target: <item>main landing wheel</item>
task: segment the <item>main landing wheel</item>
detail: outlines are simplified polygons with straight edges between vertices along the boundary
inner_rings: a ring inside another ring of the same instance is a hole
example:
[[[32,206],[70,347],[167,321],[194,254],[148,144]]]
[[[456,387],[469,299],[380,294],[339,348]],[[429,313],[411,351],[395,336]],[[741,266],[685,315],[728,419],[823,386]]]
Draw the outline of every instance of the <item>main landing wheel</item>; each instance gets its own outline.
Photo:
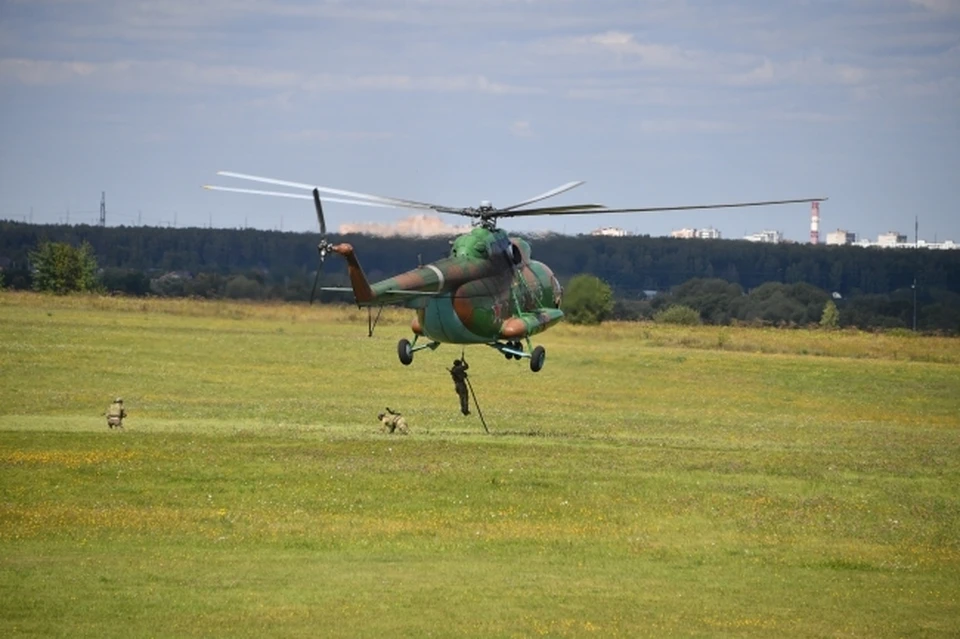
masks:
[[[412,346],[408,339],[403,338],[399,340],[397,349],[400,362],[404,365],[410,365],[413,360],[413,355]]]
[[[545,360],[545,349],[541,345],[534,348],[531,354],[530,363],[530,367],[533,372],[539,372],[543,367]]]

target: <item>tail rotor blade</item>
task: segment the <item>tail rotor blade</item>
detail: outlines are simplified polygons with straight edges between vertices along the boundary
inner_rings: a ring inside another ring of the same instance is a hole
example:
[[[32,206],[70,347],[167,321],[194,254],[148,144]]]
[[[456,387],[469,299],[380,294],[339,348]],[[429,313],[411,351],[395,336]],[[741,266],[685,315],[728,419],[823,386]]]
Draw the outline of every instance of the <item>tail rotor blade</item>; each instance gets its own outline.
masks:
[[[315,279],[313,285],[310,297],[310,304],[311,306],[315,298],[315,295],[320,277],[322,266],[322,260],[318,266],[318,267]]]
[[[326,233],[326,228],[325,219],[323,213],[321,201],[319,196],[319,192],[317,188],[313,188],[313,198],[318,218],[321,235],[325,237]]]
[[[318,266],[310,297],[311,306],[314,300],[322,269],[329,245],[324,238],[317,246],[319,258]]]

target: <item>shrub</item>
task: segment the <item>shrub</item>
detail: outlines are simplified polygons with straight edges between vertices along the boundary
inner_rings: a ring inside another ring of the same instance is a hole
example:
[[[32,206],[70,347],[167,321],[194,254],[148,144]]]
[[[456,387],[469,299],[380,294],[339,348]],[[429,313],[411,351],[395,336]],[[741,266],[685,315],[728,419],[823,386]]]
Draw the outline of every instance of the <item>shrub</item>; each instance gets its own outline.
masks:
[[[77,292],[97,291],[100,287],[96,277],[97,263],[91,244],[84,242],[78,249],[64,242],[42,242],[35,251],[30,252],[29,256],[35,270],[32,284],[35,291],[62,294]]]
[[[685,305],[672,305],[667,308],[657,312],[653,317],[654,321],[658,323],[685,325],[698,325],[702,323],[702,319],[699,313],[694,309]]]
[[[573,324],[598,324],[610,317],[614,307],[612,291],[609,285],[602,280],[592,275],[586,274],[576,275],[571,279],[564,294],[563,305],[563,310],[568,321]]]
[[[827,329],[835,329],[839,327],[839,312],[835,303],[833,300],[828,300],[824,306],[820,322],[820,327]]]

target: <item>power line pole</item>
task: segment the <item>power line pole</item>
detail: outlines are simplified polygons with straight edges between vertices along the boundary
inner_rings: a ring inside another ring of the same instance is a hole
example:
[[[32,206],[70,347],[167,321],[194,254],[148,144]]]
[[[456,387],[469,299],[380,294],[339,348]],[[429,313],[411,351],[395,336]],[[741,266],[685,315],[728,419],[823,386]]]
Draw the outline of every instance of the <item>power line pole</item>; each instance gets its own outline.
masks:
[[[102,194],[100,206],[100,215],[99,224],[101,227],[105,227],[106,216],[105,195],[105,191],[102,191]]]

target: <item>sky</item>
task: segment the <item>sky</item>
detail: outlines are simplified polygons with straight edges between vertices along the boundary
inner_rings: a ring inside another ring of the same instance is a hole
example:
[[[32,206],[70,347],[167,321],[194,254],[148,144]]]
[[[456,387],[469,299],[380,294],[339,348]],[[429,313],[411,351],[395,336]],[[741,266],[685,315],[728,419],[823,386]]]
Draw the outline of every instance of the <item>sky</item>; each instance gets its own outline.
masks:
[[[309,201],[206,191],[202,184],[255,188],[259,186],[215,174],[224,170],[459,207],[478,205],[482,199],[506,206],[573,180],[587,181],[549,204],[596,203],[618,208],[829,196],[821,206],[821,235],[841,227],[869,239],[893,229],[912,236],[917,215],[922,240],[960,239],[960,0],[227,0],[0,0],[0,218],[45,223],[96,223],[105,191],[108,225],[203,226],[316,231],[316,217]],[[780,230],[790,240],[807,241],[810,206],[799,204],[760,209],[532,218],[500,221],[509,230],[584,233],[604,225],[657,236],[684,227],[715,227],[730,239],[765,229]],[[411,211],[327,203],[328,227],[351,223],[394,224]]]

